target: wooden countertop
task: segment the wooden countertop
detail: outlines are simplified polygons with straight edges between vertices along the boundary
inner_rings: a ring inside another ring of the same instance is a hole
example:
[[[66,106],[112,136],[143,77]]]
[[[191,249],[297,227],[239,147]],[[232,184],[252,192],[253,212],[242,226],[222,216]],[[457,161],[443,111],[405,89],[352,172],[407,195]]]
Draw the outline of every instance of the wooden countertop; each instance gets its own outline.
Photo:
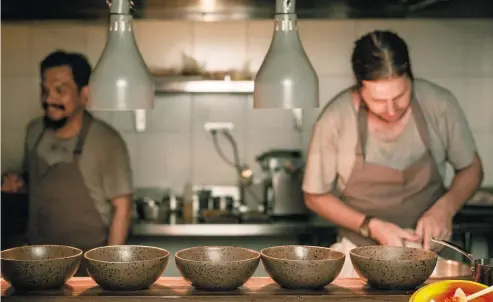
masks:
[[[132,301],[159,302],[168,301],[191,302],[198,301],[231,302],[250,302],[263,301],[267,302],[314,301],[408,301],[414,291],[390,291],[369,289],[366,284],[359,279],[337,279],[323,290],[317,291],[288,290],[281,288],[269,278],[251,278],[242,288],[229,292],[209,292],[196,290],[181,278],[161,277],[150,289],[132,292],[108,291],[103,290],[90,278],[77,278],[73,277],[61,290],[56,290],[29,292],[18,292],[2,279],[1,283],[2,301],[43,301],[60,302],[91,301],[95,302],[102,301],[108,302],[125,301]],[[434,282],[431,280],[426,283]]]

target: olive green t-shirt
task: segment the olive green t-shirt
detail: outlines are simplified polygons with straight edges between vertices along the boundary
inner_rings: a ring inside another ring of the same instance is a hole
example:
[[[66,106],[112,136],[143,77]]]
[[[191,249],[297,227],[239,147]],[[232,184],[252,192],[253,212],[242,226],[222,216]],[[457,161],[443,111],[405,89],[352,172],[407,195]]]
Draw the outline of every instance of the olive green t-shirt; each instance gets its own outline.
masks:
[[[355,149],[358,137],[357,132],[357,110],[354,105],[350,87],[333,98],[321,112],[314,126],[307,156],[306,168],[303,183],[303,191],[314,194],[341,193],[345,188],[352,171],[355,160]],[[430,149],[442,179],[445,179],[446,166],[447,162],[457,171],[471,164],[477,148],[473,137],[464,114],[457,100],[450,91],[438,85],[422,79],[415,79],[414,84],[416,98],[424,114],[430,135]],[[375,163],[400,170],[404,169],[420,157],[426,149],[417,129],[415,121],[412,117],[403,132],[394,142],[380,140],[370,132],[368,138],[366,146],[366,160]]]
[[[132,174],[128,150],[126,145],[120,134],[106,123],[94,117],[87,134],[79,163],[79,167],[86,187],[105,225],[109,225],[111,220],[112,212],[111,199],[120,196],[132,193]],[[72,162],[78,136],[66,139],[57,138],[52,131],[46,130],[40,142],[36,151],[49,165],[64,162]],[[42,117],[34,120],[28,125],[25,144],[24,170],[31,173],[33,163],[29,162],[27,154],[33,149],[36,142],[42,133],[44,127]]]

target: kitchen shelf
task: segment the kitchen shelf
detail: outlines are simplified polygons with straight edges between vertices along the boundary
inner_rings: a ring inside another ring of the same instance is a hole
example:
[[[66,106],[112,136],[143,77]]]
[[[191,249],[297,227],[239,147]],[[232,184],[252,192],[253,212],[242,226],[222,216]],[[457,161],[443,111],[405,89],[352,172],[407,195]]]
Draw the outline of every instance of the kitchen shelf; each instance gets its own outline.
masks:
[[[199,77],[178,77],[174,78],[160,77],[154,77],[155,87],[156,93],[194,93],[198,94],[215,93],[240,94],[249,94],[253,93],[254,87],[254,81],[244,81],[222,80],[212,80],[202,79]]]

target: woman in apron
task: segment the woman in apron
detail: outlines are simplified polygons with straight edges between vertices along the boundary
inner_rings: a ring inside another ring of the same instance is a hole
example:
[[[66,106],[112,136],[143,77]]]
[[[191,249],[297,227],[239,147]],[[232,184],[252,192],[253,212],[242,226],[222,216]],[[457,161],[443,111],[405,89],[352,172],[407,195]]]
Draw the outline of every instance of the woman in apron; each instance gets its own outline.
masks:
[[[356,42],[352,57],[352,65],[357,85],[340,93],[323,109],[314,127],[309,149],[303,186],[307,206],[317,214],[339,226],[339,241],[331,247],[346,253],[346,262],[340,277],[357,277],[350,262],[349,251],[358,246],[381,244],[395,246],[412,246],[438,251],[439,247],[431,245],[431,236],[450,240],[453,216],[474,193],[482,181],[482,167],[471,132],[456,100],[446,89],[427,81],[414,79],[406,43],[397,35],[388,31],[375,31],[364,36]],[[444,187],[443,177],[447,160],[457,172],[449,190]]]

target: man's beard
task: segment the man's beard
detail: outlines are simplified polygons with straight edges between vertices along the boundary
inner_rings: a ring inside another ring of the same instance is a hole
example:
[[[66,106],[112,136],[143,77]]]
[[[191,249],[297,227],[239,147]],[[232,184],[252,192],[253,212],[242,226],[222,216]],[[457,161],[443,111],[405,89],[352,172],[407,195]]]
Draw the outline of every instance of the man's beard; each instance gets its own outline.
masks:
[[[57,130],[63,127],[67,124],[68,120],[68,117],[66,117],[56,120],[54,120],[45,115],[44,118],[44,124],[47,129]]]
[[[65,106],[63,105],[53,104],[49,104],[45,102],[43,102],[41,107],[45,110],[44,123],[45,127],[49,129],[57,130],[65,126],[68,121],[68,117],[64,117],[60,119],[57,120],[51,119],[48,115],[49,106],[59,110],[65,110]]]

